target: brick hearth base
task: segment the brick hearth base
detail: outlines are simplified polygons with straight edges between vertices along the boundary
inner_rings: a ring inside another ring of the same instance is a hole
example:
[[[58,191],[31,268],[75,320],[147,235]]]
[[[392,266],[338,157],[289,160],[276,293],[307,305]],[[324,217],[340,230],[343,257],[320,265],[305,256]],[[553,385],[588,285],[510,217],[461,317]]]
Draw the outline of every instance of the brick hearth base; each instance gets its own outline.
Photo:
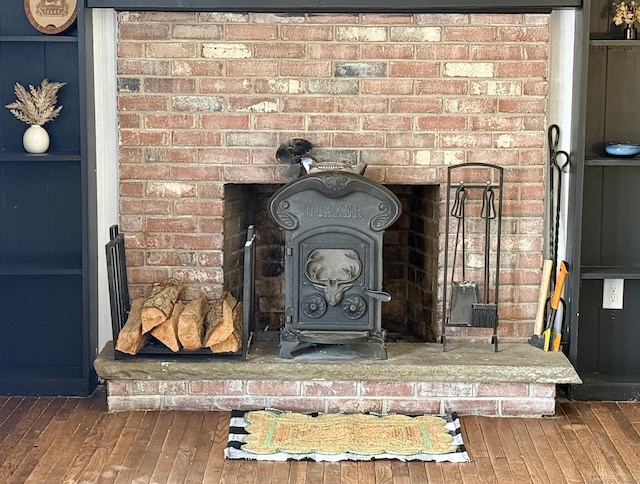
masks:
[[[527,344],[502,344],[496,354],[492,345],[450,344],[448,353],[443,352],[441,345],[424,343],[388,343],[388,360],[354,359],[321,351],[289,360],[278,358],[276,342],[253,342],[247,361],[225,358],[176,357],[164,358],[138,356],[114,361],[112,343],[106,346],[96,360],[94,365],[99,377],[106,381],[109,411],[176,409],[183,410],[218,410],[274,408],[307,412],[367,412],[413,414],[457,413],[496,416],[542,416],[555,414],[556,383],[582,383],[579,377],[563,353],[544,352]]]

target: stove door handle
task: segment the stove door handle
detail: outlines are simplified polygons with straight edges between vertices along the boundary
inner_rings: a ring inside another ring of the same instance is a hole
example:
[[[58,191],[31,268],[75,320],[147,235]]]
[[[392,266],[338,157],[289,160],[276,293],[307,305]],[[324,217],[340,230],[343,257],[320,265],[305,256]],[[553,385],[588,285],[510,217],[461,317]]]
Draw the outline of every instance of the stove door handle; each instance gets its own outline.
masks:
[[[391,295],[385,292],[381,291],[373,291],[366,288],[363,288],[363,292],[367,295],[377,300],[384,302],[389,302],[391,299]]]

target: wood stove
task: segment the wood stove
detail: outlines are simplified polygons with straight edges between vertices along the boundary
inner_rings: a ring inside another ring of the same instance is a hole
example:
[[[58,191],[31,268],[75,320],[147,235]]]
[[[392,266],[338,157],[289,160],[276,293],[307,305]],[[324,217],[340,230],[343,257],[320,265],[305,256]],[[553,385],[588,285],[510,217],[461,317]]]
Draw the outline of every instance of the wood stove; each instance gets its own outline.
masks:
[[[364,356],[376,359],[386,359],[385,331],[381,326],[381,303],[391,299],[390,295],[382,291],[382,266],[383,232],[400,216],[401,206],[396,196],[383,186],[358,174],[346,171],[323,171],[303,176],[280,188],[270,199],[269,210],[276,223],[285,230],[285,323],[280,334],[279,357],[292,358],[301,350],[320,345],[336,345],[340,348],[347,346]]]

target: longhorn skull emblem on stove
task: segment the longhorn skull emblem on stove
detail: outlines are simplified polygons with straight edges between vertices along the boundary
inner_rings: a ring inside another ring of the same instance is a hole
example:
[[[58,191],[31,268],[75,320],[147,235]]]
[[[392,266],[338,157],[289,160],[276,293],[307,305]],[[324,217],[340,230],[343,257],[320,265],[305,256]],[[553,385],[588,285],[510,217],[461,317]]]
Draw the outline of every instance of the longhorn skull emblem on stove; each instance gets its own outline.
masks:
[[[344,293],[353,286],[352,282],[356,280],[362,272],[362,263],[357,252],[349,249],[315,249],[309,254],[305,268],[305,273],[308,278],[316,289],[322,291],[327,302],[331,306],[335,306],[341,302]]]

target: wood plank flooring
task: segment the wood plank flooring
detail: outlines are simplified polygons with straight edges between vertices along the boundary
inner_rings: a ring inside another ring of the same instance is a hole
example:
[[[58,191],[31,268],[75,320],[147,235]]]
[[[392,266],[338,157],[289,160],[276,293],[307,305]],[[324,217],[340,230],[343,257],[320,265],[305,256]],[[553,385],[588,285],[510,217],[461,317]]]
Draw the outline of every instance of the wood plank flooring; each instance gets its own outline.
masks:
[[[0,397],[0,483],[17,484],[31,483],[114,484],[141,483],[272,484],[302,483],[387,484],[441,483],[640,483],[640,402],[571,402],[559,399],[557,417],[532,419],[461,416],[464,441],[473,462],[461,464],[394,461],[320,463],[312,462],[268,462],[225,460],[223,456],[230,415],[225,412],[184,412],[178,411],[107,413],[105,391],[101,388],[90,398]]]

